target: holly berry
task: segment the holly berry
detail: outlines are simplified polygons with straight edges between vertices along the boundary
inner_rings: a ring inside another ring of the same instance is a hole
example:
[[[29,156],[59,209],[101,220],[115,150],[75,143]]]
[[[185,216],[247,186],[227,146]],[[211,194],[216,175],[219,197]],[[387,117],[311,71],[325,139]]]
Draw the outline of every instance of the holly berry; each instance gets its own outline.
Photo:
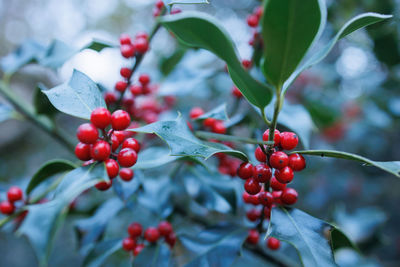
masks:
[[[296,203],[298,198],[298,194],[296,190],[292,188],[285,188],[282,192],[281,196],[281,200],[283,204],[290,205],[292,205]]]
[[[267,158],[267,157],[264,153],[260,147],[257,147],[255,151],[255,155],[256,159],[260,162],[266,162]]]
[[[226,128],[223,122],[221,121],[216,121],[211,128],[212,128],[212,132],[220,134],[225,134],[226,132]]]
[[[245,69],[250,69],[252,65],[252,62],[250,60],[244,59],[243,61],[242,59],[242,64]]]
[[[80,142],[76,145],[75,150],[75,154],[77,158],[83,161],[86,161],[91,159],[91,147],[89,144],[85,144]]]
[[[79,126],[77,130],[77,137],[80,142],[87,144],[94,144],[97,140],[99,136],[97,128],[92,124],[88,123],[84,123]]]
[[[261,18],[263,14],[263,7],[261,6],[259,6],[255,8],[253,12],[254,14],[255,15],[259,18]]]
[[[140,151],[140,147],[141,147],[139,142],[136,139],[132,138],[129,138],[125,139],[125,140],[122,145],[122,148],[130,148],[134,150],[138,153]]]
[[[213,127],[213,126],[216,121],[216,119],[212,118],[207,118],[203,121],[203,125],[206,127],[211,127],[209,128]]]
[[[111,137],[111,148],[113,152],[117,150],[120,144],[118,137],[116,135],[112,134]]]
[[[273,207],[269,206],[265,206],[263,212],[264,210],[264,218],[270,220],[271,212],[271,208]]]
[[[279,170],[276,170],[275,172],[275,176],[278,181],[285,184],[290,183],[293,179],[294,175],[293,170],[289,167],[288,166],[283,168]]]
[[[135,240],[130,237],[126,237],[128,238],[123,239],[122,246],[125,251],[130,251],[134,249],[136,245],[136,244]]]
[[[274,201],[273,196],[270,192],[267,192],[263,191],[258,194],[258,198],[259,202],[261,205],[271,207]]]
[[[98,140],[91,148],[91,156],[94,160],[101,161],[105,161],[110,156],[111,150],[110,144],[103,140]]]
[[[248,236],[246,240],[248,243],[253,244],[254,244],[254,245],[258,243],[259,239],[259,232],[257,230],[253,229],[252,229],[250,230],[249,231]]]
[[[298,144],[298,138],[296,134],[292,132],[282,132],[281,135],[281,139],[280,144],[283,149],[287,150],[291,150],[295,148]]]
[[[23,194],[22,190],[18,187],[17,186],[14,186],[10,187],[7,193],[7,197],[10,202],[13,202],[21,200],[23,198]]]
[[[253,176],[253,170],[254,168],[252,164],[248,162],[243,162],[239,167],[237,171],[237,175],[241,178],[245,180]]]
[[[279,130],[275,129],[274,134],[274,146],[279,146],[281,139],[280,133]],[[267,129],[263,134],[263,141],[269,141],[269,129]]]
[[[129,88],[130,91],[133,96],[134,94],[134,96],[142,94],[142,86],[138,85],[131,85]]]
[[[159,234],[162,236],[166,236],[170,235],[173,231],[173,227],[172,226],[169,222],[165,221],[163,221],[159,223],[158,228]]]
[[[108,175],[110,179],[114,178],[118,175],[119,171],[119,166],[117,162],[113,159],[109,159],[105,161],[106,170]]]
[[[285,187],[286,189],[286,184],[280,182],[274,177],[276,176],[273,176],[270,181],[270,187],[275,191],[280,191],[284,189]]]
[[[130,78],[132,73],[131,69],[126,67],[122,67],[120,70],[120,75],[125,78],[128,79]]]
[[[278,204],[282,204],[281,198],[282,192],[283,191],[274,191],[273,190],[272,195],[274,199],[274,202]]]
[[[174,247],[174,246],[176,242],[176,236],[174,232],[171,233],[167,236],[165,237],[165,241],[171,248]]]
[[[235,86],[234,87],[233,85],[232,90],[231,92],[234,97],[239,98],[243,97],[243,96],[240,90]]]
[[[259,17],[256,15],[252,15],[254,14],[250,15],[247,18],[247,22],[248,26],[253,27],[257,27],[259,23]]]
[[[145,245],[143,244],[137,244],[133,250],[133,255],[136,256],[145,248]]]
[[[149,37],[147,33],[145,32],[138,32],[135,37],[136,39],[141,38],[143,38],[148,39]]]
[[[190,112],[189,115],[192,120],[193,120],[199,117],[204,114],[204,110],[202,108],[198,107],[193,107]]]
[[[117,97],[115,93],[113,92],[106,92],[104,95],[104,99],[107,105],[110,105],[116,102],[117,101]]]
[[[249,195],[250,197],[250,204],[254,205],[258,205],[260,204],[258,196],[258,194],[254,195]]]
[[[281,169],[289,165],[289,158],[287,154],[281,151],[277,151],[271,154],[269,162],[271,166],[272,167],[276,169]]]
[[[150,83],[150,79],[149,75],[145,74],[141,74],[139,77],[139,82],[140,82],[142,86],[146,86]]]
[[[143,229],[141,224],[136,222],[132,223],[128,226],[128,231],[129,235],[133,238],[136,238],[142,235],[142,233]]]
[[[13,204],[14,203],[12,203],[8,201],[2,201],[0,204],[0,211],[1,213],[6,215],[10,215],[14,212],[15,208]]]
[[[272,175],[272,171],[270,167],[266,164],[262,163],[257,165],[254,167],[254,178],[260,183],[267,183],[270,179]]]
[[[137,159],[137,154],[133,149],[127,148],[122,148],[118,154],[118,160],[119,164],[123,167],[130,167],[134,165],[136,163]]]
[[[147,39],[143,38],[139,38],[134,41],[133,45],[135,49],[138,53],[143,54],[147,52],[149,48],[149,43]]]
[[[162,0],[157,0],[156,4],[155,5],[158,9],[162,9],[164,6],[164,4]]]
[[[148,227],[150,228],[147,228],[144,234],[144,237],[147,241],[152,243],[157,241],[159,239],[160,235],[160,234],[157,228],[153,227]]]
[[[126,111],[122,110],[117,110],[113,112],[111,116],[111,120],[112,128],[115,130],[125,130],[130,124],[131,120],[129,115]]]
[[[123,93],[126,89],[128,85],[127,82],[123,81],[118,81],[115,85],[115,90],[121,93]]]
[[[119,173],[120,178],[125,181],[131,181],[133,179],[134,173],[132,169],[128,168],[122,168]]]
[[[119,143],[121,143],[125,140],[125,136],[124,131],[113,131],[112,135],[116,136],[117,140],[118,138]]]
[[[259,183],[253,178],[248,178],[250,179],[247,179],[244,185],[244,187],[247,193],[251,195],[255,195],[259,193],[261,191],[261,187]]]
[[[253,209],[249,210],[246,214],[247,218],[251,221],[253,222],[260,218],[261,214],[261,211],[257,209]]]
[[[127,34],[121,34],[119,40],[121,45],[127,45],[131,44],[131,39],[129,35]]]
[[[301,155],[296,153],[289,156],[289,167],[291,167],[293,171],[299,171],[303,170],[306,166],[306,162],[304,157]]]
[[[94,126],[95,126],[98,128],[103,129],[107,127],[111,122],[111,114],[108,109],[99,107],[101,108],[96,108],[96,109],[92,111],[90,120]]]
[[[102,181],[100,182],[95,185],[96,188],[101,191],[105,191],[109,189],[112,185],[112,180],[108,181],[110,182]]]
[[[121,55],[126,58],[129,58],[134,57],[135,53],[135,47],[133,45],[129,44],[123,44],[125,45],[121,45],[120,52],[121,50]]]
[[[267,247],[272,250],[278,250],[280,247],[280,241],[277,239],[273,237],[269,237],[271,238],[268,238],[267,243]]]
[[[249,204],[253,203],[251,201],[251,197],[253,197],[246,192],[245,191],[242,195],[243,201],[248,204]]]

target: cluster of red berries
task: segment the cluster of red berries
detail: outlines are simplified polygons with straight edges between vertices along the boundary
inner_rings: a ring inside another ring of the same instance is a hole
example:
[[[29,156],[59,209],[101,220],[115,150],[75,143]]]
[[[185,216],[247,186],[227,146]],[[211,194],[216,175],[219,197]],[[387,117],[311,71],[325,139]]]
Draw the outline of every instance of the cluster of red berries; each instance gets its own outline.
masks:
[[[203,120],[203,126],[207,129],[208,129],[215,133],[220,134],[225,134],[226,132],[226,128],[223,121],[212,118],[205,118],[207,119]],[[204,114],[205,113],[203,109],[199,107],[193,107],[189,113],[190,119],[194,120],[198,118]]]
[[[156,243],[160,238],[160,237],[164,237],[164,241],[172,248],[173,248],[176,242],[176,236],[170,223],[166,221],[163,221],[159,223],[158,227],[148,227],[143,233],[143,226],[139,223],[135,222],[129,225],[128,229],[129,237],[123,238],[122,246],[124,250],[128,251],[132,251],[133,255],[137,256],[145,246],[145,240],[150,244]]]
[[[75,149],[75,154],[81,161],[86,161],[85,165],[91,164],[95,161],[104,161],[109,178],[112,179],[119,175],[122,180],[129,181],[132,179],[134,174],[131,168],[137,161],[137,154],[140,150],[140,143],[135,139],[130,136],[134,133],[123,131],[130,126],[131,120],[129,115],[126,111],[118,110],[111,114],[106,108],[98,108],[92,111],[90,119],[91,123],[85,123],[79,126],[77,130],[77,137],[80,142]],[[96,188],[100,190],[106,190],[112,186],[112,180],[109,182],[103,181],[96,184]],[[107,133],[106,128],[111,125],[111,128]],[[99,129],[102,134],[99,136]]]
[[[16,186],[11,186],[7,192],[7,199],[9,200],[2,201],[0,204],[0,211],[2,214],[9,215],[13,214],[15,210],[15,202],[19,201],[23,199],[23,192],[20,188]]]
[[[258,244],[260,238],[260,234],[256,229],[253,229],[249,230],[248,236],[246,240],[247,243],[254,245]],[[280,247],[280,241],[277,239],[273,237],[269,237],[267,240],[266,245],[269,249],[274,250],[278,250]]]

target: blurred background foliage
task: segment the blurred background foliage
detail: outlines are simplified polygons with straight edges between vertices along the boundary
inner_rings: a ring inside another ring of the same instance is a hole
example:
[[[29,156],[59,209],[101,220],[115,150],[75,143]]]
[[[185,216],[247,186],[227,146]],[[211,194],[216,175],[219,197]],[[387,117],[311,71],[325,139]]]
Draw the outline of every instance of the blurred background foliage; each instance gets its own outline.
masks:
[[[371,11],[394,15],[393,19],[356,32],[341,41],[324,61],[301,75],[286,95],[289,102],[303,105],[310,114],[315,125],[310,140],[310,148],[335,149],[360,154],[375,160],[388,161],[400,159],[400,97],[399,0],[336,0],[327,2],[329,9],[328,19],[329,25],[321,40],[326,41],[350,18],[360,13]],[[308,169],[299,174],[293,183],[301,196],[296,206],[317,217],[335,223],[359,245],[366,258],[347,250],[339,251],[336,256],[340,266],[400,266],[400,228],[399,202],[400,182],[395,177],[376,169],[360,166],[356,163],[332,159],[308,158]],[[109,1],[87,0],[0,0],[0,57],[5,56],[17,46],[30,38],[46,45],[55,38],[79,48],[94,37],[116,43],[122,31],[133,34],[139,31],[149,31],[154,22],[151,15],[154,2],[146,0],[121,0]],[[206,51],[187,51],[179,47],[166,31],[162,30],[155,36],[151,49],[138,73],[149,72],[153,80],[160,83],[160,94],[177,96],[176,109],[187,115],[194,102],[208,110],[228,100],[229,106],[233,107],[233,99],[230,95],[232,83],[224,71],[224,64]],[[20,120],[2,121],[0,135],[0,191],[5,192],[11,183],[25,187],[29,179],[42,163],[53,158],[75,159],[62,146],[28,122]],[[68,79],[75,68],[87,74],[95,81],[111,90],[119,75],[119,68],[124,62],[117,49],[105,49],[100,53],[86,50],[72,57],[56,73],[38,66],[27,66],[12,78],[12,86],[22,98],[31,99],[37,83],[42,82],[49,88]],[[196,9],[212,14],[224,25],[236,44],[241,58],[250,58],[252,54],[248,41],[252,34],[245,21],[246,17],[259,2],[247,0],[211,0],[210,5],[192,6],[178,6],[183,10]],[[34,252],[24,238],[15,238],[11,233],[0,232],[0,266],[33,266]],[[50,261],[50,266],[69,266],[82,263],[82,258],[75,249],[77,245],[70,224],[66,224],[57,239]],[[76,127],[81,121],[60,114],[57,118],[58,125],[73,137]],[[183,56],[177,68],[172,70],[165,60],[177,51]],[[239,110],[251,109],[246,103],[240,103]],[[164,118],[175,118],[176,112],[164,114]],[[84,206],[92,206],[83,199],[79,205]],[[118,227],[118,222],[114,220],[111,227]],[[252,120],[260,120],[255,114]]]

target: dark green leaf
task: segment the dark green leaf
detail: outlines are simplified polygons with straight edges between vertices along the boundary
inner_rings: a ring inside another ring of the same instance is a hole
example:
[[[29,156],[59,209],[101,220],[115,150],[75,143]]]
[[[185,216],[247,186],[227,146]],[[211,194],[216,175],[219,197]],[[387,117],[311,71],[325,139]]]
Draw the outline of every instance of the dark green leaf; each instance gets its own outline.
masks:
[[[225,153],[243,160],[247,161],[246,155],[242,152],[230,148],[222,144],[202,141],[194,136],[181,116],[179,116],[176,120],[170,121],[160,121],[138,128],[130,129],[130,131],[145,133],[153,133],[157,135],[167,143],[171,150],[171,156],[179,156],[202,157],[206,159],[217,153]]]
[[[295,71],[285,83],[283,87],[283,95],[289,87],[299,74],[305,70],[318,63],[326,57],[335,45],[338,40],[348,35],[357,30],[367,26],[373,24],[377,23],[392,17],[391,15],[385,15],[374,13],[365,13],[355,17],[346,23],[335,36],[332,40],[327,43],[323,48],[314,54],[303,64]]]
[[[346,247],[351,248],[357,251],[359,251],[359,250],[356,244],[352,242],[349,237],[338,228],[334,227],[331,230],[331,244],[334,251],[338,250],[338,249]]]
[[[47,179],[52,177],[53,175],[68,171],[73,169],[77,167],[75,164],[67,160],[57,159],[56,160],[52,160],[47,162],[42,165],[39,169],[33,176],[28,185],[26,190],[26,194],[28,195],[39,185]]]
[[[328,240],[325,237],[324,232],[331,227],[329,224],[311,216],[297,209],[279,208],[274,208],[272,211],[270,225],[268,231],[270,235],[284,241],[291,243],[298,251],[303,264],[303,266],[337,266],[334,260],[333,253]]]
[[[365,164],[368,166],[374,166],[392,174],[398,177],[400,177],[400,161],[381,162],[377,161],[373,161],[364,157],[358,155],[345,152],[330,150],[306,150],[302,151],[297,151],[292,153],[296,153],[308,155],[312,155],[324,157],[329,157],[338,158],[357,161]]]
[[[262,66],[263,71],[269,82],[273,84],[276,88],[280,89],[296,68],[303,58],[314,41],[322,31],[325,25],[326,17],[326,9],[324,0],[305,0],[301,1],[295,0],[268,0],[264,6],[264,14],[261,21],[262,31],[262,35],[264,42],[264,56]]]
[[[104,41],[95,39],[81,49],[82,50],[86,49],[90,49],[98,52],[102,51],[105,48],[110,48],[117,47],[117,45],[110,43],[106,41]]]
[[[90,267],[94,267],[103,266],[104,261],[110,256],[122,248],[122,239],[112,239],[114,240],[110,240],[104,241],[96,245],[95,247],[88,255],[84,260],[83,266]]]
[[[201,116],[196,119],[197,120],[203,120],[207,118],[213,118],[218,120],[222,120],[226,121],[229,120],[227,113],[226,107],[226,103],[224,104],[222,104],[215,108],[207,112]]]
[[[210,16],[196,12],[182,12],[184,13],[168,16],[164,16],[160,21],[168,30],[172,31],[177,38],[186,45],[192,47],[199,47],[211,51],[227,63],[229,73],[233,81],[249,102],[260,108],[267,106],[272,97],[272,89],[266,85],[261,83],[253,78],[242,66],[237,56],[233,42],[217,20]]]
[[[48,90],[44,90],[42,91],[49,99],[52,104],[60,111],[73,116],[85,119],[90,119],[90,116],[93,109],[100,107],[106,107],[102,94],[96,84],[87,76],[80,71],[74,70],[72,77],[68,82]]]
[[[186,53],[187,49],[185,46],[181,45],[180,45],[174,53],[170,56],[166,58],[163,58],[160,63],[160,69],[163,75],[166,76],[171,73],[177,64],[179,63]]]
[[[135,257],[133,262],[133,266],[159,267],[166,267],[171,266],[171,252],[169,247],[161,242],[158,242],[158,244],[150,245],[146,246],[137,257]]]
[[[12,118],[14,111],[11,107],[1,104],[0,105],[0,123],[9,119]]]
[[[38,84],[34,92],[33,99],[35,110],[37,114],[42,114],[46,115],[50,117],[54,116],[58,111],[54,107],[46,96],[42,91],[43,90],[48,90],[48,88],[42,84]]]

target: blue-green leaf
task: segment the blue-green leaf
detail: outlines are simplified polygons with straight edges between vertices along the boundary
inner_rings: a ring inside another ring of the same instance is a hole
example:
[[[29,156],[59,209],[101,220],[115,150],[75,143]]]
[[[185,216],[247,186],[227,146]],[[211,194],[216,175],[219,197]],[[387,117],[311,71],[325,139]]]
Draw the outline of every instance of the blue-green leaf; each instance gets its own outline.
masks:
[[[0,123],[9,119],[12,118],[14,111],[11,107],[1,104],[0,105]]]
[[[166,244],[162,244],[162,241],[157,244],[149,245],[144,248],[138,256],[134,258],[133,265],[134,266],[159,267],[167,267],[171,266],[171,253],[170,249]]]
[[[198,120],[203,120],[209,118],[213,118],[218,120],[222,120],[226,121],[229,120],[227,113],[226,107],[227,107],[226,103],[224,103],[209,111],[195,119]]]
[[[110,256],[122,248],[122,239],[112,239],[114,240],[109,240],[101,242],[95,246],[95,247],[87,256],[84,260],[83,266],[92,267],[104,266],[103,265],[104,261]]]

